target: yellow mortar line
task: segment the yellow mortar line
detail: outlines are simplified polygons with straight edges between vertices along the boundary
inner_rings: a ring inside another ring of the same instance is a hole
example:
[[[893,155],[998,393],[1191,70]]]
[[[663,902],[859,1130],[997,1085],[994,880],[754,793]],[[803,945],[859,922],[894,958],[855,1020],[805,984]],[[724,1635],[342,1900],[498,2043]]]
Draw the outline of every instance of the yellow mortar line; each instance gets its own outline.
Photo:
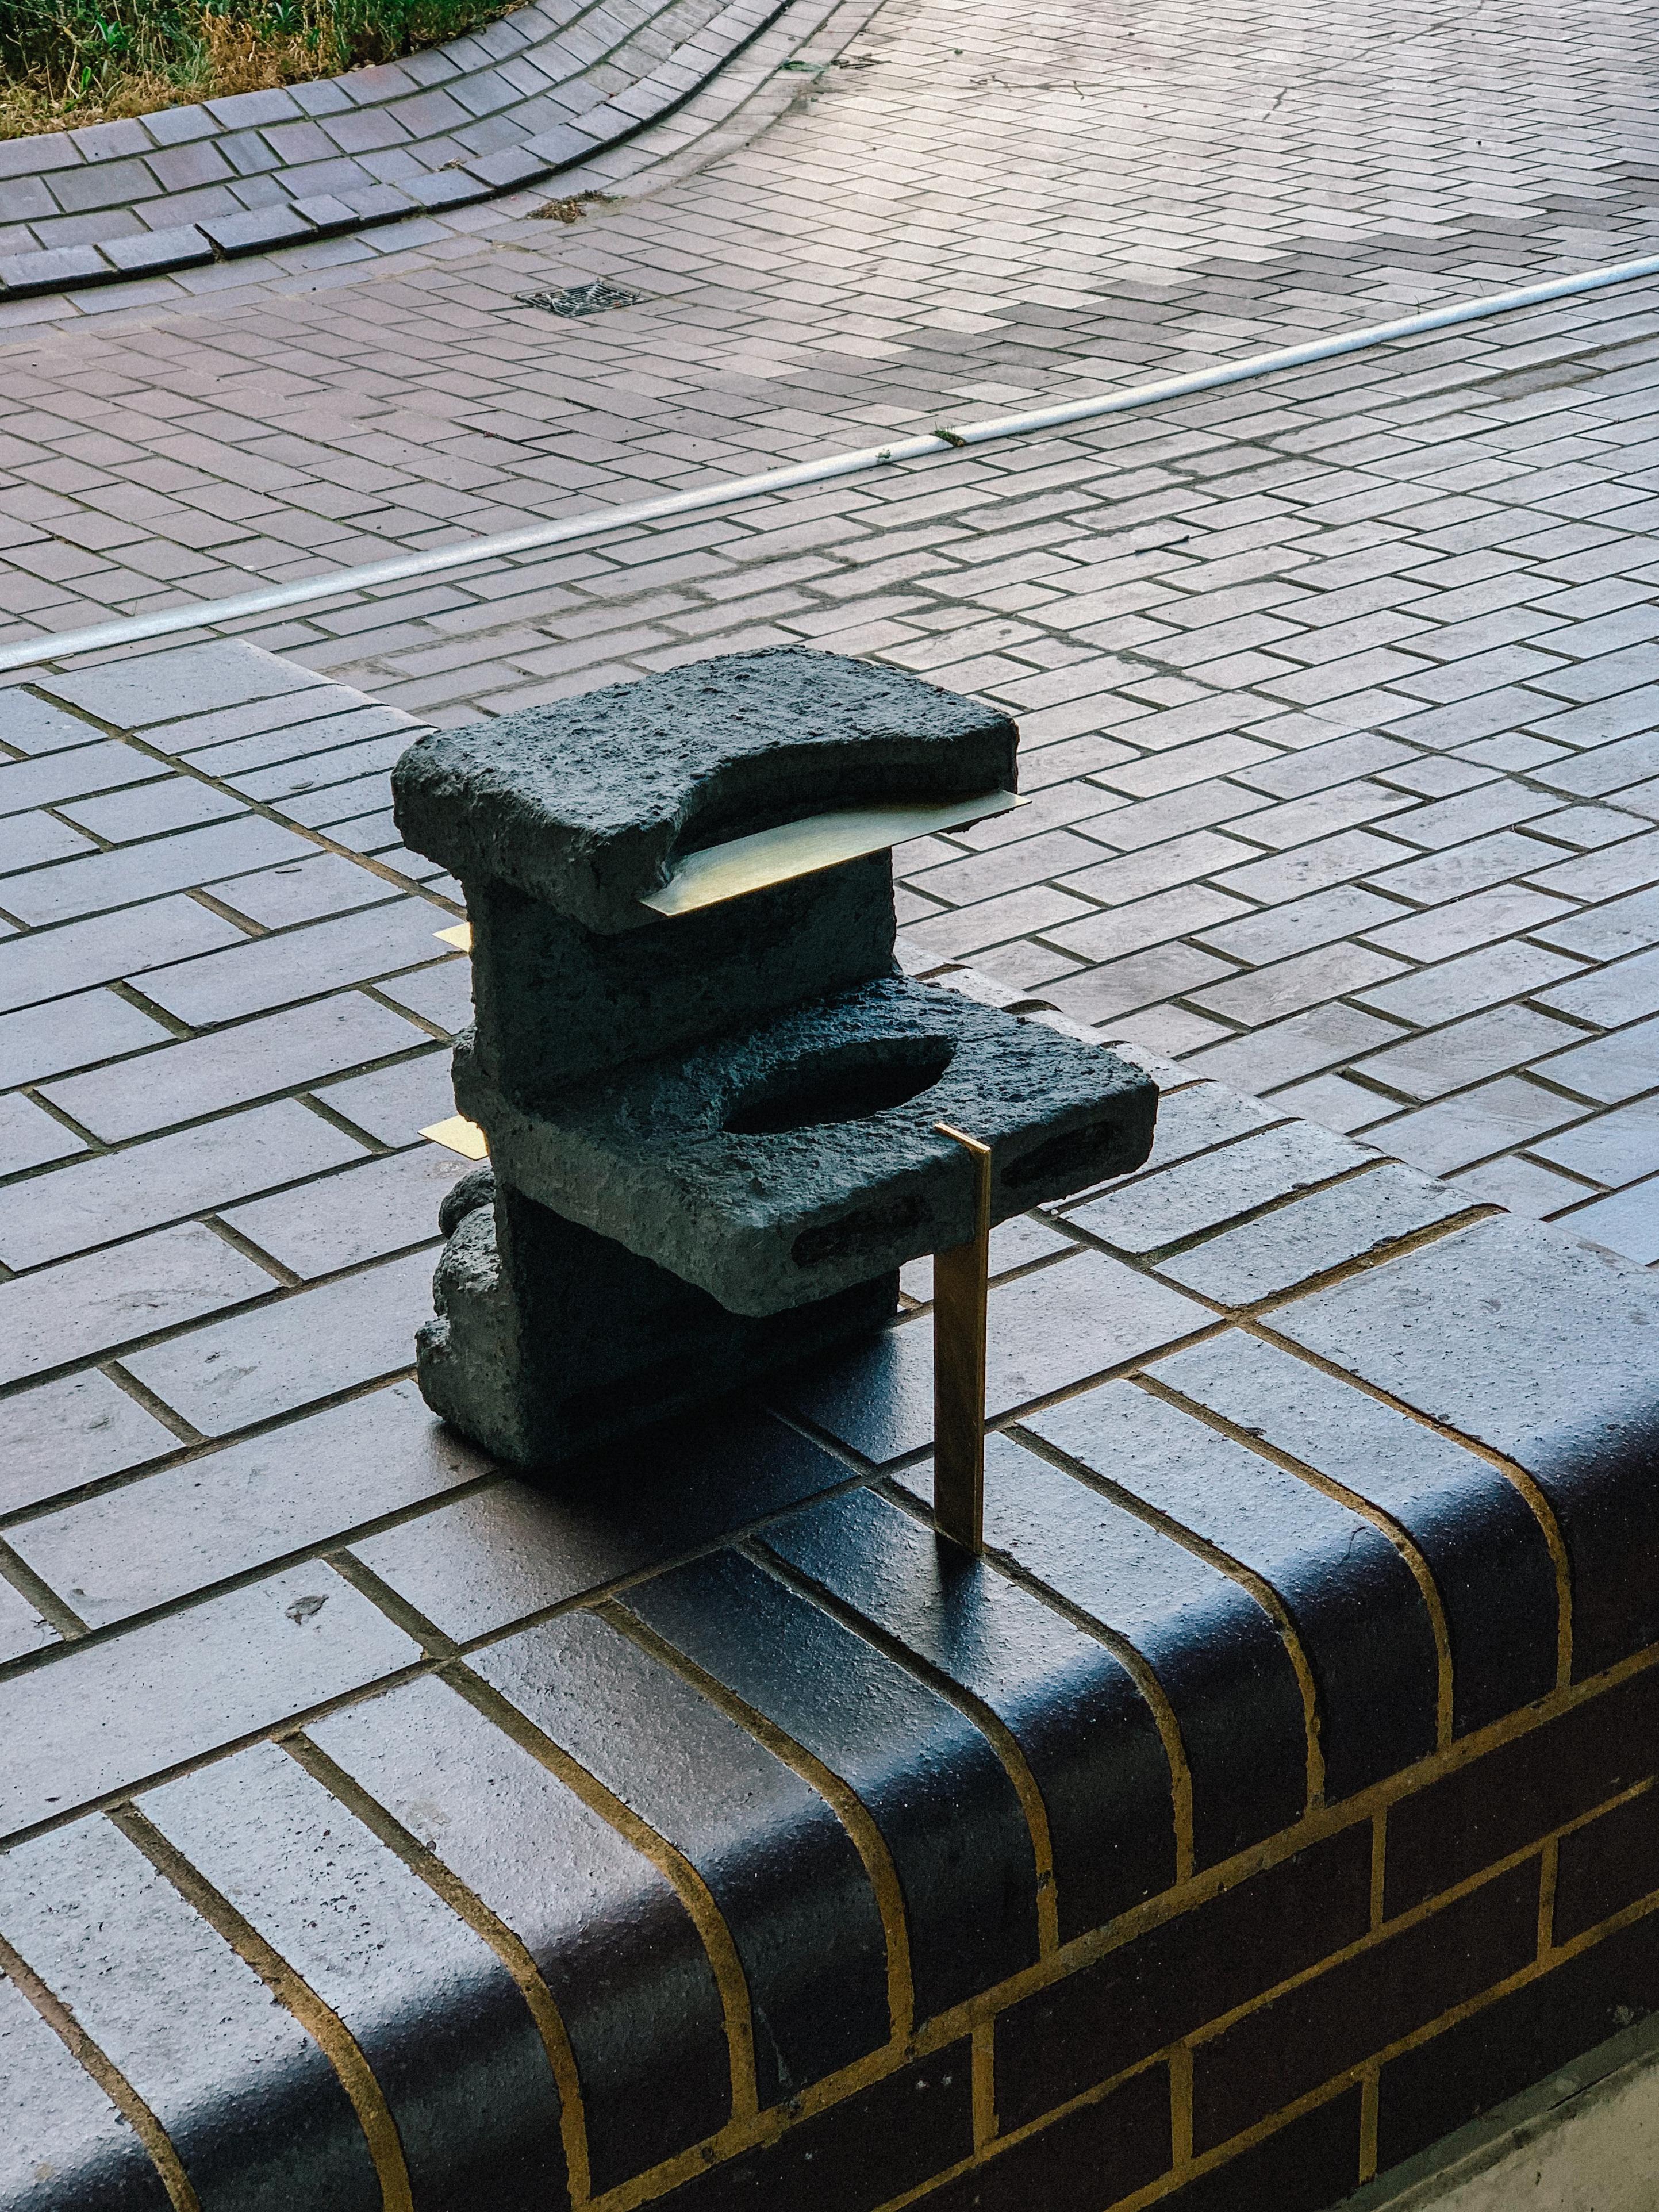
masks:
[[[0,1972],[14,1984],[133,2129],[155,2166],[175,2212],[201,2212],[199,2200],[167,2132],[152,2109],[84,2030],[72,2011],[58,1998],[3,1936],[0,1936]]]
[[[609,1624],[679,1678],[690,1683],[827,1801],[842,1823],[863,1862],[873,1891],[885,1939],[890,2039],[893,2047],[902,2046],[915,2028],[915,2002],[908,1920],[896,1869],[873,1817],[850,1785],[798,1741],[618,1602],[608,1601],[598,1610]]]
[[[584,2103],[574,2053],[556,2000],[523,1941],[435,1853],[428,1850],[345,1770],[302,1733],[280,1740],[282,1747],[364,1823],[495,1951],[522,1993],[540,2035],[561,2099],[561,2123],[572,2203],[585,2205],[592,2191]]]
[[[1407,1530],[1384,1508],[1227,1416],[1188,1396],[1153,1373],[1140,1373],[1132,1378],[1138,1387],[1274,1465],[1370,1522],[1395,1547],[1417,1582],[1427,1611],[1437,1653],[1437,1745],[1443,1749],[1453,1737],[1454,1681],[1451,1640],[1443,1601],[1430,1565]]]
[[[343,2021],[221,1892],[212,1886],[136,1807],[114,1809],[108,1816],[182,1896],[238,1954],[310,2034],[329,2059],[362,2126],[382,2192],[383,2212],[415,2212],[410,2179],[396,2124],[371,2065]]]

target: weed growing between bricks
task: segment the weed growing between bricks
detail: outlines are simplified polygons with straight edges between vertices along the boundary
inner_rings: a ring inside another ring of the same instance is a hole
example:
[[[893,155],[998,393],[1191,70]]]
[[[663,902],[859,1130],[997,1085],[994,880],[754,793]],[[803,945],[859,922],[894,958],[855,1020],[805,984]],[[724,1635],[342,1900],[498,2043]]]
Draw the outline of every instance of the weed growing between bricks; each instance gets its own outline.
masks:
[[[617,204],[616,198],[594,191],[586,191],[572,196],[548,200],[530,210],[530,219],[556,221],[567,226],[574,224],[592,210]]]
[[[357,66],[381,63],[452,38],[512,11],[519,0],[8,0],[0,11],[0,137],[63,129],[148,112],[163,107],[334,75]]]

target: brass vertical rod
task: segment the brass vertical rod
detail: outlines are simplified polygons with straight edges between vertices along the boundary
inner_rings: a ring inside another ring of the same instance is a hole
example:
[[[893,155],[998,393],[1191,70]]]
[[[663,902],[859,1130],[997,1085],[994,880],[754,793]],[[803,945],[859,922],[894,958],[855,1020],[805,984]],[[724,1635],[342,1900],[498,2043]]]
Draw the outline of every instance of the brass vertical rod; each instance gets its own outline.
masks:
[[[969,1240],[933,1255],[934,1436],[934,1519],[939,1533],[976,1555],[983,1550],[984,1431],[987,1382],[988,1309],[992,1190],[992,1147],[942,1122],[934,1128],[964,1148],[974,1162],[975,1178],[974,1228]]]

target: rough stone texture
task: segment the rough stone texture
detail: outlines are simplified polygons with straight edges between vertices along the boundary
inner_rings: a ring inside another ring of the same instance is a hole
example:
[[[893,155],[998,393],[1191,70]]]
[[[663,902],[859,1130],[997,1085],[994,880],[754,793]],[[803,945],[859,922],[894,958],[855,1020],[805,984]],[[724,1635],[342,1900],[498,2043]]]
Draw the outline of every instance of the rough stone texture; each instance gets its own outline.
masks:
[[[497,1175],[538,1201],[702,1287],[733,1312],[759,1316],[797,1306],[963,1240],[972,1233],[974,1172],[960,1146],[935,1130],[940,1121],[993,1146],[993,1218],[998,1221],[1137,1165],[1151,1145],[1157,1092],[1141,1072],[1097,1047],[926,985],[896,978],[809,1004],[757,1028],[639,1062],[556,1095],[534,1114],[517,1112],[474,1075],[465,1047],[457,1049],[457,1103],[488,1131]]]
[[[3,2212],[160,2212],[170,2192],[111,2094],[149,2112],[204,2203],[290,2212],[296,2142],[343,2207],[380,2201],[576,2209],[611,2191],[678,2212],[872,2212],[901,2197],[941,2212],[1139,2204],[1310,2212],[1659,2003],[1652,1775],[1659,1685],[1644,1493],[1659,1360],[1648,1283],[1547,1227],[1471,1218],[1389,1164],[1131,1045],[1094,1057],[1109,1087],[1132,1065],[1168,1092],[1158,1146],[1116,1189],[1172,1237],[1130,1237],[1099,1193],[1004,1224],[994,1246],[988,1555],[962,1557],[932,1530],[927,1276],[882,1277],[825,1305],[749,1320],[476,1170],[445,1200],[450,1328],[482,1320],[514,1237],[539,1401],[471,1364],[466,1423],[521,1456],[525,1412],[586,1455],[529,1484],[428,1419],[399,1362],[426,1296],[434,1178],[413,1133],[444,1109],[442,1030],[464,1012],[454,885],[407,854],[369,869],[289,813],[318,853],[215,881],[210,913],[178,893],[0,943],[0,1069],[36,1115],[71,1114],[89,1156],[20,1167],[7,1179],[0,1250],[45,1367],[1,1389],[0,1590],[32,1635],[0,1649],[0,2043],[28,2118],[0,2147]],[[356,784],[367,703],[228,646],[126,661],[13,696],[14,812],[161,860],[231,793],[280,812]],[[802,1371],[607,1446],[594,1426],[772,1363],[786,1334]],[[1094,1048],[998,1010],[1009,988],[956,968],[933,995],[970,1026],[1009,1023],[1034,1053]],[[154,1252],[176,1239],[236,1262],[180,1310],[154,1305]],[[183,1038],[136,1010],[164,992],[206,1027]],[[1613,1364],[1561,1355],[1590,1320]],[[886,868],[855,863],[857,896],[885,906]]]
[[[1642,1261],[1656,1256],[1654,963],[1634,942],[1655,861],[1646,769],[1627,746],[1651,721],[1651,295],[1640,289],[1038,445],[990,450],[276,623],[262,634],[331,673],[441,722],[507,711],[689,654],[792,636],[873,653],[995,697],[1022,718],[1032,791],[1017,840],[979,832],[901,856],[908,926],[927,962],[981,956],[1014,994],[1061,998],[1103,1036],[1218,1051],[1201,1071],[1273,1093],[1260,1117],[1324,1116],[1435,1158],[1462,1195],[1602,1212],[1578,1218]],[[1651,249],[1651,61],[1644,14],[887,11],[868,70],[827,76],[766,143],[594,219],[361,258],[319,274],[322,248],[0,310],[11,324],[12,633],[150,605],[179,591],[242,589],[298,562],[373,557],[642,483],[870,441],[872,416],[908,425],[1147,375]],[[1212,1850],[1206,1889],[1166,1887],[984,2001],[994,2133],[975,2137],[961,2039],[913,2059],[898,2026],[875,2076],[679,2190],[696,2212],[769,2191],[813,2212],[930,2189],[936,2205],[1066,2204],[1117,2186],[1111,2076],[1169,2112],[1182,2145],[1188,2068],[1292,2053],[1306,2095],[1200,2167],[1137,2172],[1126,2185],[1205,2212],[1344,2197],[1371,2154],[1386,2165],[1653,2007],[1652,1648],[1565,1687],[1567,1575],[1520,1579],[1514,1531],[1481,1569],[1500,1526],[1454,1429],[1403,1410],[1393,1418],[1437,1449],[1404,1498],[1400,1460],[1342,1449],[1375,1391],[1296,1349],[1310,1423],[1263,1422],[1273,1453],[1414,1525],[1431,1581],[1451,1583],[1449,1712],[1460,1733],[1378,1790],[1380,1813],[1304,1806],[1252,1682],[1167,1578],[1118,1602],[1153,1543],[1254,1610],[1289,1685],[1291,1741],[1302,1711],[1270,1589],[1194,1548],[1192,1531],[1133,1520],[1109,1485],[1005,1446],[1100,1521],[1112,1539],[1047,1554],[1102,1650],[1126,1652],[1151,1698],[1172,1674],[1195,1817],[1281,1808],[1255,1825],[1249,1872]],[[78,1823],[158,1766],[339,1702],[366,1737],[416,1740],[374,1675],[405,1666],[443,1684],[437,1643],[349,1645],[333,1670],[301,1668],[350,1608],[412,1608],[464,1643],[750,1529],[799,1501],[800,1433],[700,1420],[641,1439],[610,1510],[481,1473],[473,1495],[364,1527],[354,1460],[314,1409],[381,1370],[338,1359],[308,1293],[249,1315],[244,1342],[290,1315],[307,1364],[276,1430],[318,1481],[319,1520],[247,1549],[204,1541],[206,1516],[178,1523],[176,1595],[161,1616],[7,1666],[46,1755],[28,1766],[22,1820]],[[199,1042],[226,1076],[211,1099],[155,1081],[174,1042],[143,1028],[142,968],[174,905],[119,915],[114,945],[41,932],[0,949],[75,998],[3,1018],[9,1083],[106,1064],[97,1080],[167,1104],[169,1121],[317,1084],[377,1145],[449,1110],[434,1023],[401,1054],[261,1057],[264,1016]],[[1124,1341],[1111,1282],[1128,1303],[1170,1300],[1154,1262],[1053,1250],[993,1293],[994,1348],[1042,1328],[1021,1405],[1072,1395],[1153,1341]],[[590,2007],[660,2081],[631,2108],[654,2120],[694,2039],[725,2088],[678,2137],[609,2137],[639,2171],[731,2112],[732,2045],[652,1946],[640,1996],[601,1948],[629,1909],[608,1892],[562,1955]],[[65,1445],[50,1393],[91,1382],[137,1402],[82,1359],[7,1401],[28,1496],[83,1524],[106,1480],[135,1498],[187,1448],[130,1420]],[[495,1780],[528,1724],[444,1691],[502,1759],[471,1791],[475,1894],[554,1888],[543,1833]],[[242,887],[256,921],[284,898],[295,987],[323,988],[307,955],[341,878],[387,884],[336,852]],[[211,1681],[249,1631],[224,1576],[283,1587],[258,1648],[262,1702],[189,1705],[172,1734],[180,1680]],[[1507,1887],[1500,1934],[1515,1972],[1430,2015],[1436,1953],[1458,1972],[1494,1959],[1481,1927],[1494,1864],[1551,1874],[1518,1919]],[[926,1450],[926,1312],[851,1366]],[[994,1640],[988,1577],[1069,1610],[1032,1559],[1040,1516],[1009,1514],[1017,1547],[954,1586],[962,1644]],[[603,275],[659,296],[586,324],[498,313],[514,289]],[[448,1739],[425,1737],[393,1814],[422,1847],[450,1853],[459,1822],[440,1826]],[[1635,1611],[1652,1588],[1638,1546],[1572,1562],[1583,1614]],[[1555,988],[1529,939],[1562,921],[1605,986],[1577,1012],[1529,1003]],[[1355,1005],[1379,957],[1430,979],[1412,1005]],[[1503,1325],[1461,1294],[1441,1305],[1442,1333],[1474,1346]],[[878,1646],[936,1680],[930,1646],[862,1611]],[[389,932],[372,972],[407,990],[422,953]],[[1420,1935],[1389,1893],[1413,1828]],[[722,1771],[672,1785],[701,1808],[738,1806]],[[1480,1476],[1550,1524],[1500,1451]],[[404,1358],[425,1261],[404,1269],[394,1357]],[[1602,796],[1570,799],[1533,773],[1594,769]],[[1074,920],[1149,949],[1068,952]],[[356,1303],[396,1270],[355,1264],[338,1288]],[[186,777],[191,729],[148,739]],[[35,711],[8,725],[19,751],[48,750]],[[453,885],[421,892],[433,928],[455,920]],[[319,1005],[361,1007],[368,959]],[[1255,2043],[1210,2023],[1267,2013]],[[1502,932],[1479,960],[1436,948]]]
[[[469,1435],[521,1467],[552,1463],[806,1355],[890,1316],[900,1267],[972,1233],[974,1174],[939,1120],[994,1146],[996,1219],[1139,1164],[1151,1142],[1157,1091],[1140,1070],[1054,1031],[896,975],[890,856],[872,854],[687,915],[661,917],[641,904],[682,853],[854,803],[967,794],[1012,785],[1018,732],[1006,717],[918,681],[835,655],[795,648],[725,657],[590,695],[572,705],[418,739],[392,771],[405,843],[459,876],[476,935],[477,1021],[455,1048],[456,1103],[484,1131],[494,1169],[492,1212],[474,1182],[445,1209],[452,1234],[434,1285],[438,1316],[422,1333],[418,1371],[429,1403]]]
[[[897,672],[797,646],[714,658],[523,714],[422,738],[393,771],[394,813],[404,840],[470,885],[487,878],[507,884],[596,932],[643,927],[639,901],[664,884],[677,857],[717,843],[835,808],[909,799],[944,799],[1015,787],[1018,732],[1008,714]]]
[[[892,975],[895,933],[890,854],[883,853],[669,920],[636,906],[642,925],[602,935],[510,888],[488,881],[468,885],[476,1023],[471,1053],[479,1074],[516,1106],[537,1112],[567,1086],[629,1060],[766,1018],[805,999]]]
[[[436,1317],[421,1326],[416,1347],[421,1391],[432,1408],[507,1464],[545,1468],[852,1338],[869,1334],[891,1318],[898,1298],[896,1267],[789,1311],[752,1319],[731,1311],[699,1287],[500,1184],[493,1203],[468,1210],[446,1244],[433,1279]]]

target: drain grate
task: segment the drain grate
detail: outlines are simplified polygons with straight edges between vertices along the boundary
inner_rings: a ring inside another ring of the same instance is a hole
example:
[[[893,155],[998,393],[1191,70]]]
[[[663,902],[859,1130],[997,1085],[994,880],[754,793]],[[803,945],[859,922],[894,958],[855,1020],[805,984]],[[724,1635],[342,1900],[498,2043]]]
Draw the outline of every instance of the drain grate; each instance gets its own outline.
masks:
[[[645,295],[600,279],[579,287],[514,295],[514,303],[568,319],[577,319],[641,303]]]

